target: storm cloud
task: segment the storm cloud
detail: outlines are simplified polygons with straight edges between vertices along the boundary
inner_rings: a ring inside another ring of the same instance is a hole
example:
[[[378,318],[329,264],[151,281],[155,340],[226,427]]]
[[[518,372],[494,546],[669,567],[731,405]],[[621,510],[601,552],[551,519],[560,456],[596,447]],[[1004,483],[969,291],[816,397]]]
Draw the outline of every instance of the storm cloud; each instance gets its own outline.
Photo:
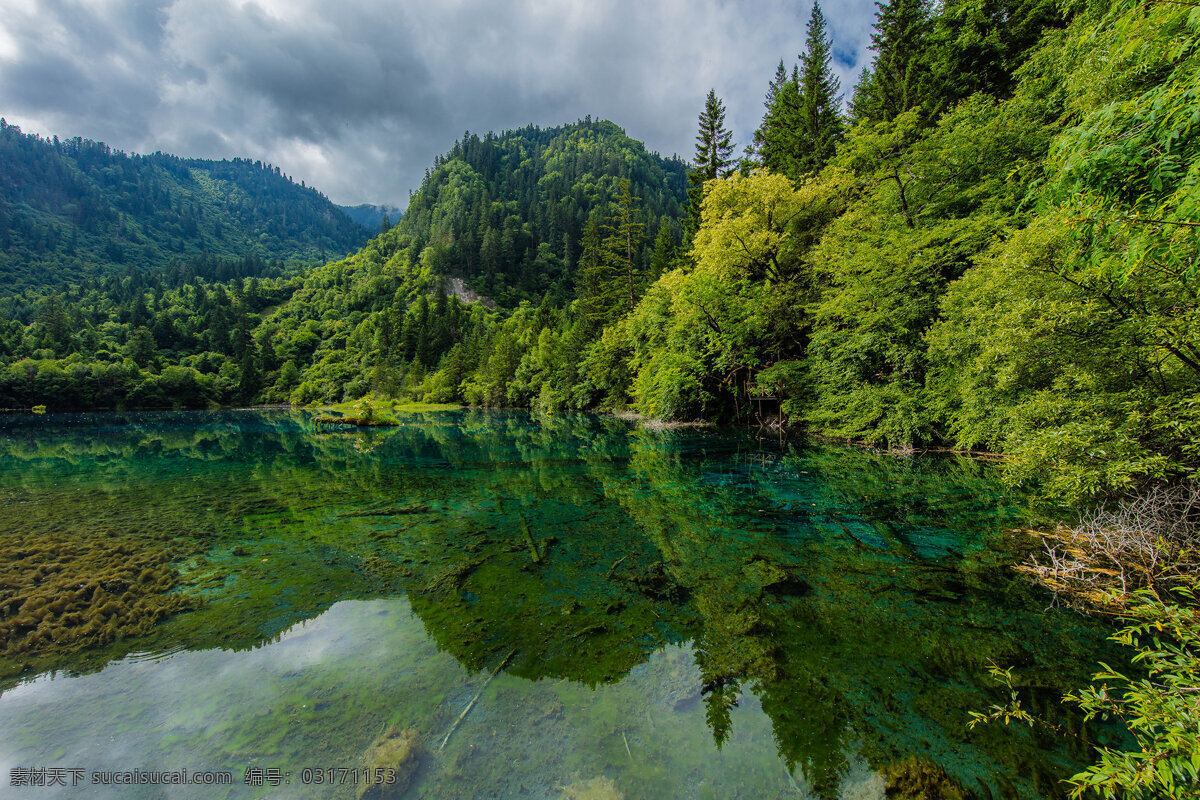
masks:
[[[342,5],[314,0],[0,0],[0,114],[29,132],[98,139],[125,150],[214,158],[242,156],[269,161],[342,203],[404,203],[434,158],[468,130],[475,132],[570,122],[587,115],[614,120],[654,151],[692,157],[697,116],[710,86],[724,99],[740,151],[761,119],[763,95],[780,59],[791,67],[802,47],[810,3],[685,0],[454,0],[420,3],[371,0]],[[836,54],[835,65],[847,93],[866,60],[875,7],[873,0],[851,0],[825,7]]]

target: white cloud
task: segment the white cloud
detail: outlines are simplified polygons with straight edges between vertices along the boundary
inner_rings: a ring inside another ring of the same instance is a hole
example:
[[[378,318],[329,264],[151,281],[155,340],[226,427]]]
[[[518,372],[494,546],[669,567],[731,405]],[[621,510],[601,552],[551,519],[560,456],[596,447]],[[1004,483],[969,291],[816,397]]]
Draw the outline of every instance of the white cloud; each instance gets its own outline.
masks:
[[[570,122],[586,115],[614,120],[653,150],[691,157],[697,116],[710,86],[724,99],[735,138],[743,146],[761,119],[763,94],[780,58],[791,65],[802,48],[810,6],[771,0],[760,2],[717,0],[522,0],[507,4],[478,0],[402,4],[383,0],[334,5],[316,0],[165,0],[124,3],[106,0],[0,0],[0,16],[7,20],[0,41],[0,114],[42,133],[102,139],[122,149],[205,157],[245,156],[269,161],[341,202],[403,202],[434,157],[463,133]],[[853,63],[836,65],[847,92],[864,60],[875,6],[870,0],[855,0],[825,7],[837,51]]]

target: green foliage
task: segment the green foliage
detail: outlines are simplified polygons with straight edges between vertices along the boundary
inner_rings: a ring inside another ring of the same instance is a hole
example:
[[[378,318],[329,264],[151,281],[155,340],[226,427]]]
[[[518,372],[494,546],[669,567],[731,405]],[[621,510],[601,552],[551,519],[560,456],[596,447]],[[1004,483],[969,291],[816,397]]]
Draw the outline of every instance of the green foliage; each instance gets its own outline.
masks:
[[[88,139],[43,139],[0,121],[0,173],[6,177],[0,188],[0,293],[19,292],[27,288],[58,287],[90,277],[124,273],[130,267],[144,270],[204,257],[282,259],[295,268],[361,246],[369,234],[314,189],[294,183],[276,167],[246,159],[215,161],[180,158],[160,153],[148,155],[127,154]]]
[[[1067,695],[1065,700],[1081,708],[1087,720],[1121,720],[1136,745],[1128,750],[1098,745],[1098,761],[1069,779],[1071,798],[1103,797],[1109,800],[1194,797],[1200,782],[1200,708],[1195,699],[1200,680],[1200,619],[1194,606],[1168,604],[1143,591],[1123,614],[1127,622],[1111,639],[1136,651],[1131,663],[1139,674],[1132,676],[1102,663],[1090,686]],[[990,667],[990,673],[1007,688],[1009,698],[1003,705],[993,705],[987,713],[971,712],[970,727],[990,722],[1048,724],[1024,706],[1011,668]],[[1194,604],[1194,594],[1184,589],[1180,598]]]
[[[1067,74],[1063,102],[1078,122],[1055,139],[1035,217],[1029,227],[1008,238],[948,293],[944,323],[932,334],[952,434],[961,445],[982,444],[1011,452],[1014,480],[1041,479],[1050,494],[1075,499],[1128,490],[1143,482],[1191,475],[1197,465],[1200,397],[1199,323],[1195,266],[1200,255],[1194,229],[1199,141],[1190,121],[1200,110],[1200,99],[1193,90],[1200,65],[1200,19],[1184,7],[1127,4],[1085,12],[1072,25],[1055,59],[1039,67]]]
[[[1112,638],[1137,650],[1132,662],[1144,671],[1144,677],[1132,677],[1104,665],[1094,677],[1095,684],[1069,696],[1089,718],[1120,718],[1138,743],[1132,750],[1101,748],[1098,762],[1069,780],[1073,784],[1072,797],[1081,798],[1095,794],[1108,798],[1191,797],[1200,785],[1200,706],[1195,698],[1200,684],[1200,617],[1194,608],[1166,605],[1148,596],[1128,612],[1132,621]]]

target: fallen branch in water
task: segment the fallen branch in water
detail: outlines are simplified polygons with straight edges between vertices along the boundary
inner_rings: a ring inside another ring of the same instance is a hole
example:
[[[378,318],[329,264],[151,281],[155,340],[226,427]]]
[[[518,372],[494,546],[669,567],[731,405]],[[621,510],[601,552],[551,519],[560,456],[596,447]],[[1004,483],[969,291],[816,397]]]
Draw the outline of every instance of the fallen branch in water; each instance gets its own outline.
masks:
[[[514,649],[505,657],[491,674],[468,704],[460,714],[442,741],[439,747],[439,752],[443,750],[454,733],[472,709],[483,693],[493,680],[503,669],[517,651]]]

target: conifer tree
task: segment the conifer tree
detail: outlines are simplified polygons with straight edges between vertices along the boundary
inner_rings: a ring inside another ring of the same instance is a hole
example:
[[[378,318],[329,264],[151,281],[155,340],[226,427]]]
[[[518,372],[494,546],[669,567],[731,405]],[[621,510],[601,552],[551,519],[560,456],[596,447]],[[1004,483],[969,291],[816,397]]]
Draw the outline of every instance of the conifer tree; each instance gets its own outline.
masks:
[[[873,122],[889,121],[908,110],[936,101],[931,83],[931,71],[926,61],[932,55],[929,43],[930,20],[929,0],[889,0],[885,3],[877,3],[878,11],[872,39],[872,48],[875,52],[868,84],[856,88],[854,99],[855,117]],[[937,109],[926,107],[925,112],[935,114]]]
[[[851,99],[849,105],[850,116],[852,120],[861,120],[870,118],[872,113],[873,81],[873,75],[869,66],[864,66],[860,73],[852,91]]]
[[[633,195],[630,180],[624,177],[620,182],[612,220],[599,227],[594,214],[584,231],[583,250],[580,260],[580,285],[581,309],[585,317],[598,326],[608,324],[634,308],[642,290],[645,276],[639,260],[644,237],[644,228],[637,206],[639,199]],[[600,239],[601,230],[606,235]]]
[[[799,88],[799,73],[795,67],[789,77],[782,61],[778,65],[776,74],[769,87],[765,104],[767,109],[761,126],[755,134],[754,150],[761,165],[769,170],[791,176],[795,171],[798,148],[799,118],[802,104]]]
[[[714,90],[710,89],[706,99],[705,108],[699,118],[695,164],[692,179],[692,183],[700,185],[709,180],[726,177],[732,173],[732,153],[734,149],[731,132],[725,128],[725,108],[722,102],[716,95]]]
[[[650,261],[650,281],[655,280],[670,269],[676,254],[676,241],[666,217],[661,222],[655,240]]]
[[[578,285],[577,289],[580,311],[587,320],[597,326],[602,326],[607,322],[610,303],[606,295],[605,275],[605,269],[599,223],[594,211],[589,217],[584,229],[581,243],[582,249],[578,264]]]
[[[758,157],[758,162],[769,169],[780,171],[768,163],[768,159],[773,155],[772,139],[779,129],[778,108],[777,104],[780,93],[788,82],[789,77],[782,58],[779,63],[774,77],[769,84],[768,89],[764,102],[765,111],[762,123],[754,133],[752,143],[748,149],[749,153]]]
[[[826,23],[819,4],[815,2],[808,25],[805,51],[800,56],[798,138],[797,166],[800,173],[819,171],[834,154],[836,144],[844,129],[840,108],[841,103],[840,82],[830,69],[832,45],[826,30]]]
[[[641,292],[643,279],[642,270],[638,260],[644,239],[644,228],[637,205],[640,199],[632,194],[632,185],[629,178],[621,178],[614,217],[605,228],[608,234],[604,241],[604,250],[614,281],[620,285],[621,305],[628,303],[627,311],[633,311]]]
[[[689,204],[689,216],[685,223],[685,250],[699,227],[704,184],[710,180],[727,177],[733,172],[732,154],[734,149],[731,132],[725,128],[725,107],[712,88],[706,98],[705,107],[699,118],[699,127],[694,165],[688,176],[691,186],[688,190]]]

